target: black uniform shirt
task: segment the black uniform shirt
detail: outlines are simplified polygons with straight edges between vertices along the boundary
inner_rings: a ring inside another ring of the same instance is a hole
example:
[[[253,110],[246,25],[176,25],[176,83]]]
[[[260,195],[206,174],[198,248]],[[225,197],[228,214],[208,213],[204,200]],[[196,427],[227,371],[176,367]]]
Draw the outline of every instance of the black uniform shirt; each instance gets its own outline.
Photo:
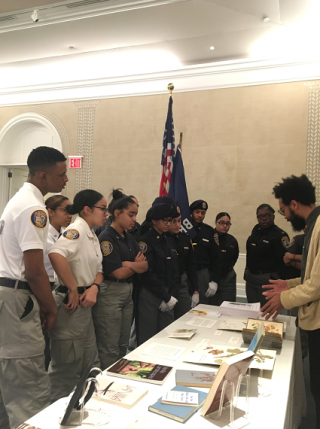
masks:
[[[141,252],[145,255],[148,263],[148,271],[140,275],[141,282],[144,287],[148,289],[156,296],[167,302],[170,300],[171,296],[177,296],[180,283],[179,268],[178,269],[177,253],[173,239],[163,234],[159,234],[153,227],[140,238],[139,244]]]
[[[103,230],[99,236],[100,245],[103,256],[103,265],[104,277],[107,278],[112,279],[111,273],[116,270],[122,267],[122,261],[129,261],[133,262],[136,256],[140,250],[137,243],[131,234],[124,232],[124,237],[121,236],[115,229],[109,226]]]
[[[198,283],[196,268],[196,261],[193,246],[190,238],[188,234],[181,232],[177,234],[172,234],[168,233],[167,235],[172,237],[175,243],[175,247],[178,255],[178,260],[179,272],[180,276],[186,272],[188,276],[188,278],[190,285],[189,292],[193,294],[193,292],[199,290]]]
[[[192,242],[194,249],[196,260],[197,266],[197,270],[204,268],[209,268],[210,274],[210,280],[218,282],[219,277],[221,268],[220,259],[221,254],[218,243],[214,239],[214,229],[210,226],[204,223],[199,223],[201,224],[194,225],[197,235],[193,238]]]
[[[283,261],[283,257],[286,252],[290,242],[289,238],[286,232],[281,229],[274,224],[267,228],[263,229],[258,223],[253,229],[252,232],[247,241],[246,247],[247,251],[247,261],[246,268],[250,270],[253,274],[258,274],[278,272],[281,278],[285,278],[286,267]]]
[[[238,259],[239,255],[239,248],[238,243],[234,236],[227,233],[223,234],[219,234],[215,228],[214,238],[216,242],[218,241],[221,253],[221,264],[222,266],[220,274],[221,278],[225,278],[230,271],[232,270]]]

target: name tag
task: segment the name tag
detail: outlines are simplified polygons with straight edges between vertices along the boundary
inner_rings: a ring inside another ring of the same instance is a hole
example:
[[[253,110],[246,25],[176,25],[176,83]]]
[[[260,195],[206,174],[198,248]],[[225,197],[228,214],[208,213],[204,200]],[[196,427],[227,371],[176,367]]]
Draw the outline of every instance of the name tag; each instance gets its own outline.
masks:
[[[270,242],[266,240],[262,240],[264,241],[263,242],[268,243]]]
[[[209,240],[204,238],[201,239],[204,241],[209,242]]]
[[[221,252],[226,252],[226,250],[221,250]]]
[[[166,259],[171,259],[171,257],[166,257]]]
[[[188,250],[190,248],[188,247],[184,247],[184,249]]]

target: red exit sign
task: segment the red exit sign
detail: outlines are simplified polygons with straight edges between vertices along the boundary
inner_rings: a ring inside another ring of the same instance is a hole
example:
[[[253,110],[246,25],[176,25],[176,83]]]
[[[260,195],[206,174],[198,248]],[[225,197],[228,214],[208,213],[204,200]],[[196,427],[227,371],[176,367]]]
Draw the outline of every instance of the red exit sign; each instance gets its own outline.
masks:
[[[69,156],[69,168],[72,169],[81,169],[82,167],[82,161],[83,157],[81,156]]]

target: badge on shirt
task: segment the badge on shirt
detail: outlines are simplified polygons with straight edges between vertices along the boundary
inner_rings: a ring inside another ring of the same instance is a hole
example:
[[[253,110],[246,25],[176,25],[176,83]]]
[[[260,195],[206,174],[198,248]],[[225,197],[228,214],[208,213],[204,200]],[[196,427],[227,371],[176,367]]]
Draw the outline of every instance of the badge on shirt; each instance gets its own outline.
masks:
[[[218,233],[215,233],[214,236],[214,240],[219,247],[219,237]]]
[[[66,230],[63,234],[63,238],[64,237],[70,240],[75,240],[79,239],[80,235],[80,233],[75,229],[68,229],[70,230]]]
[[[101,250],[104,256],[107,256],[112,253],[113,249],[113,245],[108,241],[104,241],[100,243]]]
[[[42,229],[46,227],[47,223],[47,215],[45,211],[41,210],[36,210],[31,214],[31,218],[30,218],[33,225],[40,229]]]
[[[138,244],[140,248],[141,253],[143,254],[147,251],[148,247],[146,243],[141,241],[141,242],[138,243]]]
[[[285,236],[281,238],[282,243],[286,250],[290,245],[290,241],[288,236]]]

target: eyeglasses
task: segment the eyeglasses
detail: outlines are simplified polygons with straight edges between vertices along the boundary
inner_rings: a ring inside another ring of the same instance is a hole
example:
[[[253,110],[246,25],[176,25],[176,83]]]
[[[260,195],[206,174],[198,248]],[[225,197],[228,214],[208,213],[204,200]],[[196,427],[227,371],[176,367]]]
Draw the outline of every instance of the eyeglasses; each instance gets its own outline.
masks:
[[[106,207],[92,206],[93,207],[98,208],[105,213],[107,213],[108,212],[108,208]]]
[[[274,215],[270,213],[266,213],[264,214],[257,215],[257,219],[261,220],[262,219],[266,218],[270,218]]]
[[[278,211],[279,214],[283,216],[285,215],[285,214],[284,210],[285,206],[284,204]]]
[[[174,219],[170,218],[169,219],[167,218],[163,219],[160,220],[164,222],[162,223],[168,224],[172,224],[174,223]]]
[[[218,221],[217,223],[220,225],[225,226],[231,226],[232,225],[231,222]]]
[[[57,208],[57,210],[59,210],[63,211],[63,212],[68,214],[67,209],[65,208]]]

